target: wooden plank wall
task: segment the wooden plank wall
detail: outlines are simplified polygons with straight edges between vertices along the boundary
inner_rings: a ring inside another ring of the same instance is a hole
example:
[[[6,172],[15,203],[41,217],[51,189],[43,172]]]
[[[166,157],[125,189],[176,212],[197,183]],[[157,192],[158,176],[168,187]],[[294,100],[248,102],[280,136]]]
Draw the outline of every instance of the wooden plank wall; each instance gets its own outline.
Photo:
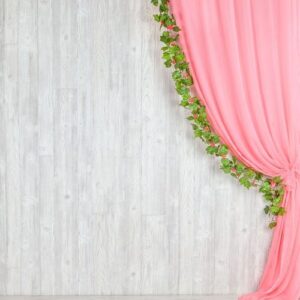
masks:
[[[152,20],[153,9],[148,0],[0,0],[0,255],[0,295],[53,295],[80,294],[84,295],[173,294],[211,294],[243,292],[255,288],[261,273],[271,235],[263,211],[263,202],[258,192],[245,190],[219,170],[215,159],[207,156],[201,143],[194,140],[184,112],[180,107],[168,72],[162,65],[160,56],[159,27]]]

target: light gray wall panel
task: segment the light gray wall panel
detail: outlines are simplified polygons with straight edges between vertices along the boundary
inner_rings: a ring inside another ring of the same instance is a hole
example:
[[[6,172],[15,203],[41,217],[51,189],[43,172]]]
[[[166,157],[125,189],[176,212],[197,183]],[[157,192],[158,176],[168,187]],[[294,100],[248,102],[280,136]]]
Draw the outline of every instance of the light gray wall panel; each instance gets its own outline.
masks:
[[[255,288],[262,271],[271,234],[266,225],[261,196],[255,191],[245,191],[234,179],[222,174],[215,159],[206,155],[203,145],[194,140],[170,78],[170,72],[164,68],[160,57],[159,26],[151,19],[154,11],[149,1],[120,0],[0,0],[0,269],[0,295],[50,295],[79,294],[83,295],[200,294],[240,293]]]

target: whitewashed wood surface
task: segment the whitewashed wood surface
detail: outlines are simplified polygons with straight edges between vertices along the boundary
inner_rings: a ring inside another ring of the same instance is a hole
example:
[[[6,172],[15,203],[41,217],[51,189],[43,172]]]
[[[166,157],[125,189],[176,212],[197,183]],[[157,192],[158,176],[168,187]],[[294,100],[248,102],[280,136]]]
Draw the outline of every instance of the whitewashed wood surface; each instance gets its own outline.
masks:
[[[0,300],[236,300],[238,296],[234,295],[214,295],[192,296],[188,295],[176,296],[134,296],[129,296],[0,296]]]
[[[0,296],[0,300],[236,300],[237,296],[235,295],[214,295],[192,296],[188,295],[176,296],[134,296],[129,296]]]
[[[263,201],[257,191],[247,191],[232,179],[221,172],[215,159],[207,156],[200,142],[194,140],[184,111],[180,107],[168,71],[164,68],[160,57],[159,28],[152,20],[153,9],[149,0],[0,0],[0,258],[0,295],[56,295],[203,294],[240,293],[254,289],[260,277],[271,235],[263,211]]]

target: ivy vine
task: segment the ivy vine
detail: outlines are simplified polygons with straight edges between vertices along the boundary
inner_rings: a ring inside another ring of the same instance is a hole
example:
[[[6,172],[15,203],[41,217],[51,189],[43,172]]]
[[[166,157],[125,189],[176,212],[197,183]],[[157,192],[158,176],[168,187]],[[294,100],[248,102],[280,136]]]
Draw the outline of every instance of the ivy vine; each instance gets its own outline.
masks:
[[[286,211],[282,206],[282,202],[284,194],[284,185],[280,177],[275,177],[271,178],[250,168],[236,158],[229,150],[228,146],[223,143],[219,136],[215,133],[208,120],[205,107],[197,96],[192,95],[191,88],[193,81],[185,55],[178,42],[180,29],[177,25],[174,17],[169,10],[168,0],[151,0],[152,4],[159,8],[159,13],[154,15],[155,21],[159,22],[162,30],[160,40],[163,44],[162,50],[164,63],[165,67],[173,69],[172,76],[175,83],[176,91],[180,95],[181,99],[180,105],[189,110],[190,114],[187,119],[191,122],[195,138],[200,138],[203,142],[207,144],[206,151],[208,154],[217,156],[219,158],[220,166],[224,173],[229,174],[238,180],[240,184],[247,188],[256,187],[263,195],[266,205],[263,211],[272,218],[269,226],[272,230],[277,224],[276,217],[284,215]]]

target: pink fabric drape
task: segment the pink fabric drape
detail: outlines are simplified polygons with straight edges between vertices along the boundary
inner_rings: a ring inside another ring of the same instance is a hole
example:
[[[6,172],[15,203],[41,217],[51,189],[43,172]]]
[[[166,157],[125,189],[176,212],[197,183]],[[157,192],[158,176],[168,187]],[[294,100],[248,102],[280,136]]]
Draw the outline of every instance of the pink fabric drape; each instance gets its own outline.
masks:
[[[295,300],[300,297],[300,152],[300,23],[300,0],[170,0],[171,9],[181,30],[180,40],[190,65],[195,84],[196,94],[204,100],[212,126],[223,140],[240,159],[249,166],[270,176],[282,176],[288,187],[283,200],[288,214],[278,218],[278,224],[275,230],[266,265],[257,292],[240,297],[244,300],[266,299]]]

